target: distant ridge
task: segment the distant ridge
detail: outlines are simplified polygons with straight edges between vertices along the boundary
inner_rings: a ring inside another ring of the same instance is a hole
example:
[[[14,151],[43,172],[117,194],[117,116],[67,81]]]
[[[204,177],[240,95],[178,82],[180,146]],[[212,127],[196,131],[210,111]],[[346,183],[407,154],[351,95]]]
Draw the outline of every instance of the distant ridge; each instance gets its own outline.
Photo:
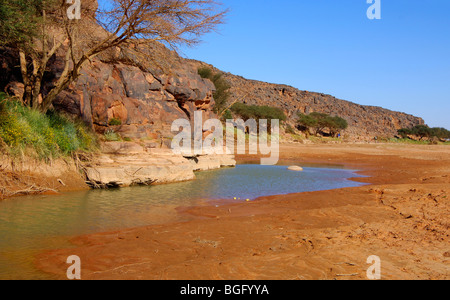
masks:
[[[345,118],[349,122],[349,127],[345,132],[346,135],[354,139],[367,140],[377,137],[392,137],[396,135],[398,129],[411,127],[424,123],[424,119],[408,114],[389,110],[381,107],[360,105],[349,101],[338,99],[331,95],[315,92],[303,91],[288,85],[267,83],[260,81],[246,79],[243,77],[224,72],[224,77],[231,86],[231,103],[235,101],[242,102],[253,105],[267,105],[281,108],[288,115],[288,124],[295,125],[298,112],[304,113],[319,112],[335,115]],[[187,59],[191,64],[197,67],[208,67],[217,72],[221,72],[220,70],[209,64],[200,61]]]

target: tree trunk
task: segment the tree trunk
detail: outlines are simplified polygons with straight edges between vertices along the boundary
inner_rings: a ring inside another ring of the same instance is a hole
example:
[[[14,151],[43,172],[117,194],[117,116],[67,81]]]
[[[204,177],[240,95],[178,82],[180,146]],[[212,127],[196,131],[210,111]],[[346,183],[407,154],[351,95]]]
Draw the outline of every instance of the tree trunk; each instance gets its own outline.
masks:
[[[22,79],[24,86],[24,93],[22,101],[23,101],[24,105],[29,106],[30,106],[32,99],[32,88],[30,84],[30,80],[28,70],[26,55],[25,51],[21,50],[19,50],[20,67],[22,78]]]
[[[39,109],[40,104],[39,101],[39,96],[41,95],[42,77],[40,76],[36,76],[34,81],[33,86],[32,103],[31,108],[35,109]]]

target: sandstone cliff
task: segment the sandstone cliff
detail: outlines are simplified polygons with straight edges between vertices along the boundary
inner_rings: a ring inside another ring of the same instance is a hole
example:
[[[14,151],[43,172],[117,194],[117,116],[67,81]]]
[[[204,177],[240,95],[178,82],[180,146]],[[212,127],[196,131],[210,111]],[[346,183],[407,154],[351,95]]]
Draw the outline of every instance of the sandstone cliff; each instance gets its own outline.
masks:
[[[62,93],[54,104],[56,108],[75,114],[79,114],[87,123],[92,124],[96,130],[101,133],[107,129],[112,119],[120,120],[121,125],[112,127],[124,137],[137,138],[149,138],[158,139],[171,136],[170,130],[173,121],[182,118],[190,118],[196,110],[202,110],[208,115],[204,117],[212,117],[211,110],[213,103],[212,93],[215,86],[208,80],[204,80],[197,74],[197,70],[181,65],[178,69],[173,69],[167,74],[155,72],[150,69],[144,69],[134,65],[117,62],[105,62],[99,59],[93,62],[83,70],[83,75],[66,91]]]

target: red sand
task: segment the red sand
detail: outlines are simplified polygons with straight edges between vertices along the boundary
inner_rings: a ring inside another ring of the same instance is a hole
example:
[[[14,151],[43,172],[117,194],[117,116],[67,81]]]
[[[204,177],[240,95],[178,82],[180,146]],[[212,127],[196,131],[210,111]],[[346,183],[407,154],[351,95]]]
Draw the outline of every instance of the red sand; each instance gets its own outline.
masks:
[[[344,164],[372,177],[356,179],[373,184],[367,186],[337,190],[266,197],[254,201],[218,207],[210,206],[183,209],[182,213],[196,216],[195,220],[184,223],[166,224],[73,238],[75,248],[57,250],[44,253],[35,260],[38,268],[65,280],[67,267],[66,260],[69,255],[78,255],[82,260],[82,279],[311,279],[366,279],[367,258],[373,255],[380,256],[382,279],[450,279],[449,211],[450,179],[450,146],[372,145],[285,145],[281,147],[281,158],[303,162]],[[246,156],[238,159],[257,159]]]

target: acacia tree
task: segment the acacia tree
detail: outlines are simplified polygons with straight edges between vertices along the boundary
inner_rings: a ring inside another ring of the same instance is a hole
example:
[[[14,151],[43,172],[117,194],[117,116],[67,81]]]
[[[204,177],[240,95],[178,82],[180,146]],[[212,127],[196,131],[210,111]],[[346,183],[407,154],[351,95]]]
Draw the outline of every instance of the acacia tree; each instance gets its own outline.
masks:
[[[297,122],[299,126],[301,128],[299,129],[305,130],[308,135],[310,134],[310,128],[312,128],[316,127],[318,122],[317,119],[313,118],[312,116],[300,113],[298,113],[299,120],[298,118]]]
[[[297,123],[301,129],[305,131],[309,134],[311,129],[315,130],[314,131],[315,135],[319,135],[324,129],[328,128],[330,135],[335,136],[342,130],[348,129],[348,122],[344,119],[340,117],[336,116],[333,117],[327,114],[314,112],[309,115],[298,113],[298,117]]]
[[[338,116],[333,116],[335,117],[329,117],[328,119],[329,124],[328,127],[330,131],[330,134],[334,137],[338,136],[339,133],[343,130],[347,129],[348,127],[348,122],[344,119]]]
[[[221,10],[221,4],[211,0],[114,0],[104,1],[104,9],[97,9],[95,0],[89,1],[90,6],[83,7],[82,19],[69,19],[67,0],[3,0],[0,5],[0,13],[5,12],[13,20],[5,31],[0,30],[0,44],[13,47],[19,51],[20,67],[25,88],[23,99],[25,105],[45,112],[50,108],[54,98],[80,76],[82,67],[98,55],[108,50],[124,47],[137,51],[158,41],[174,49],[181,45],[192,46],[199,42],[200,36],[213,30],[222,22],[227,10]],[[62,53],[64,67],[49,91],[43,92],[43,85],[49,62],[58,53]],[[11,30],[13,23],[17,27],[13,35]],[[141,54],[148,56],[148,51]]]
[[[421,142],[425,138],[429,139],[434,137],[443,140],[450,138],[450,131],[444,128],[437,127],[431,128],[426,125],[417,125],[411,128],[403,128],[398,130],[398,134],[403,138],[410,138],[410,136],[414,136],[418,137]]]

